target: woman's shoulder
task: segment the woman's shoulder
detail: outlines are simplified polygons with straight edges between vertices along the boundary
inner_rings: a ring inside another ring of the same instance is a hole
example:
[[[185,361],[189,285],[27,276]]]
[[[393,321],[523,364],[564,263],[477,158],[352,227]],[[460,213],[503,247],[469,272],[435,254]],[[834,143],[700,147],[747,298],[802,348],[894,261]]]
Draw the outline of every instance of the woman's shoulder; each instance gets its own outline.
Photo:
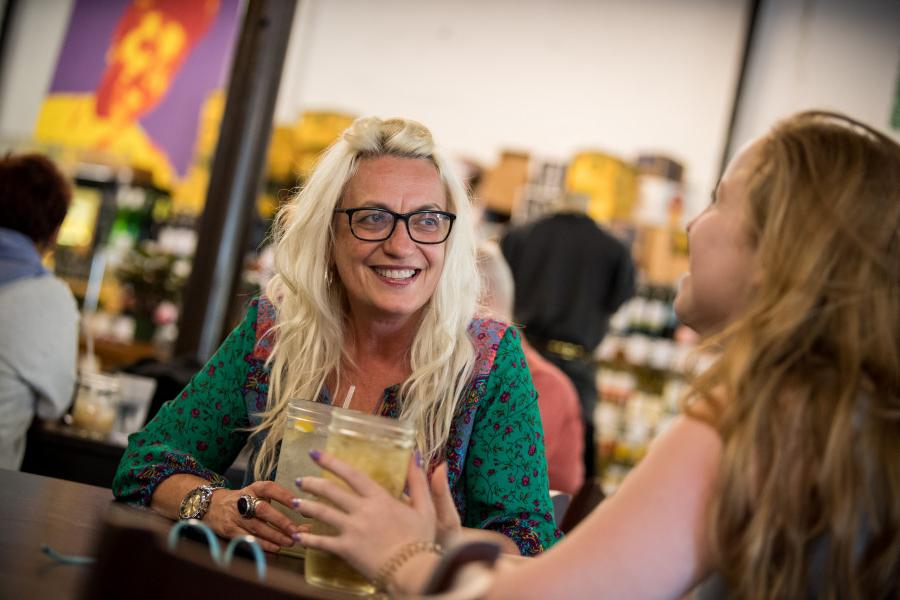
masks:
[[[477,316],[470,321],[468,332],[475,350],[475,374],[489,374],[498,350],[504,337],[508,334],[517,340],[520,334],[512,324],[489,316]]]
[[[478,315],[471,320],[468,327],[468,332],[474,343],[477,350],[482,347],[489,346],[493,344],[499,344],[509,330],[518,335],[515,329],[510,323],[494,318],[490,316]]]
[[[15,294],[22,296],[49,296],[55,301],[75,303],[73,295],[68,285],[62,280],[51,274],[45,274],[40,276],[30,277],[26,277],[4,285],[0,287],[4,293]]]
[[[78,320],[79,315],[76,301],[68,285],[53,275],[46,275],[37,277],[27,278],[0,287],[0,303],[5,307],[13,308],[18,319],[23,319],[32,314],[34,319],[44,320],[49,319],[53,322]]]
[[[253,299],[250,304],[250,310],[255,309],[257,314],[256,322],[258,328],[264,325],[267,331],[274,325],[276,317],[276,308],[272,301],[265,295],[260,295]]]
[[[248,310],[248,317],[252,318],[252,313],[255,309],[256,314],[255,323],[255,331],[256,341],[254,348],[253,357],[264,361],[268,359],[271,354],[274,344],[274,327],[276,323],[277,312],[275,306],[268,297],[264,295],[260,295],[252,301]]]

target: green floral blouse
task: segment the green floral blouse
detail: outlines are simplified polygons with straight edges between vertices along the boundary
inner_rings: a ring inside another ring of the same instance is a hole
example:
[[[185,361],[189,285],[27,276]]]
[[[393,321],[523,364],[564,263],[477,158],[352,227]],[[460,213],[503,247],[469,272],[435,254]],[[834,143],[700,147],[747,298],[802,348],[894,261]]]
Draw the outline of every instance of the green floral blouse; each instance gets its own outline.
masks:
[[[552,546],[562,535],[555,526],[549,490],[541,420],[535,393],[516,328],[492,319],[474,319],[469,330],[477,355],[474,372],[452,424],[446,452],[451,490],[464,526],[499,531],[515,541],[523,555],[534,555]],[[249,437],[248,428],[260,422],[259,413],[267,407],[268,371],[265,362],[271,352],[272,336],[267,334],[275,321],[274,306],[264,297],[253,301],[242,323],[233,331],[211,359],[176,398],[166,403],[143,430],[132,435],[113,482],[113,492],[120,499],[147,505],[158,483],[174,473],[189,473],[226,485],[222,475],[249,441],[252,451],[247,483],[251,482],[253,462],[262,440],[260,436]],[[377,413],[397,418],[402,407],[398,384],[386,389]],[[330,402],[327,389],[318,401]]]

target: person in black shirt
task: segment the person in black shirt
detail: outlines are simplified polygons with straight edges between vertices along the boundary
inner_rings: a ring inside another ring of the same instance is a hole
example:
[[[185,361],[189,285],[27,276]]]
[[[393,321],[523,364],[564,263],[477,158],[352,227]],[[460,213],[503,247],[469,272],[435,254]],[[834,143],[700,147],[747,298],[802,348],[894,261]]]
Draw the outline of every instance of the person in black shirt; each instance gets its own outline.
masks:
[[[568,375],[578,391],[585,428],[584,460],[586,478],[596,475],[593,412],[597,399],[593,353],[606,333],[611,315],[635,292],[634,268],[629,251],[623,243],[602,228],[577,205],[583,197],[569,197],[562,211],[510,230],[501,240],[500,247],[512,270],[515,283],[515,321],[522,326],[527,339],[548,359]]]

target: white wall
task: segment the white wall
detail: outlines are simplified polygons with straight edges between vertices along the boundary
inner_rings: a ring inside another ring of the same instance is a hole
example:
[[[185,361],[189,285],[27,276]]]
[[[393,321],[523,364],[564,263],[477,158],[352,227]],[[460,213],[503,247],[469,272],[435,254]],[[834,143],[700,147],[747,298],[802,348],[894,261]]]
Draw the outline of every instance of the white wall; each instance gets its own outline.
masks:
[[[412,117],[426,123],[444,148],[492,164],[502,148],[520,148],[542,158],[568,159],[579,149],[602,149],[631,159],[643,151],[664,152],[685,162],[695,207],[703,203],[717,176],[743,41],[745,4],[743,0],[609,0],[591,2],[575,0],[463,0],[452,2],[405,0],[303,0],[287,58],[276,119],[291,122],[304,110],[338,108],[357,114]]]
[[[900,131],[890,129],[890,116],[900,69],[900,0],[769,0],[763,3],[764,8],[759,26],[758,41],[752,55],[730,154],[750,140],[762,134],[777,120],[803,109],[822,108],[844,112],[874,126],[900,142]]]
[[[501,148],[522,148],[541,158],[567,158],[577,149],[596,148],[631,158],[639,151],[668,152],[688,164],[689,213],[702,207],[718,173],[740,55],[747,0],[554,0],[300,0],[275,117],[292,122],[303,109],[337,108],[359,114],[404,115],[424,121],[448,150],[491,164]],[[886,131],[900,63],[900,0],[764,0],[757,42],[736,125],[736,146],[761,133],[778,118],[813,105],[846,111]],[[0,138],[29,137],[53,71],[73,0],[24,0],[17,3],[0,82]]]
[[[63,40],[74,0],[19,0],[15,5],[10,24],[8,44],[2,58],[2,80],[0,84],[0,137],[7,141],[31,139],[42,100],[49,87]]]

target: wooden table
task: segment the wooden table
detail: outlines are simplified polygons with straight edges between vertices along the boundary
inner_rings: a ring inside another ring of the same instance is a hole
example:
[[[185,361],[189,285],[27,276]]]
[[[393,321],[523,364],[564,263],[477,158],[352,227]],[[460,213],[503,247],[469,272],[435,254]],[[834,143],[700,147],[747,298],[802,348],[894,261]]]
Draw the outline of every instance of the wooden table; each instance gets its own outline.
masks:
[[[92,554],[95,537],[101,527],[103,515],[113,499],[110,490],[102,488],[8,470],[0,470],[0,583],[0,598],[74,598],[85,580],[87,569],[54,563],[40,552],[41,544],[46,543],[62,553],[84,555]]]
[[[197,596],[198,590],[215,591],[217,586],[236,593],[254,590],[268,598],[301,598],[336,600],[360,597],[316,588],[306,583],[302,575],[302,560],[284,556],[267,554],[268,576],[265,583],[257,583],[251,561],[237,557],[228,570],[213,563],[206,548],[189,540],[182,540],[176,554],[165,550],[164,541],[172,522],[149,511],[134,508],[115,502],[109,489],[14,471],[0,470],[0,598],[23,598],[29,600],[91,597],[172,598],[234,597],[231,593]],[[96,566],[77,566],[58,563],[41,553],[43,543],[63,554],[100,557]]]

